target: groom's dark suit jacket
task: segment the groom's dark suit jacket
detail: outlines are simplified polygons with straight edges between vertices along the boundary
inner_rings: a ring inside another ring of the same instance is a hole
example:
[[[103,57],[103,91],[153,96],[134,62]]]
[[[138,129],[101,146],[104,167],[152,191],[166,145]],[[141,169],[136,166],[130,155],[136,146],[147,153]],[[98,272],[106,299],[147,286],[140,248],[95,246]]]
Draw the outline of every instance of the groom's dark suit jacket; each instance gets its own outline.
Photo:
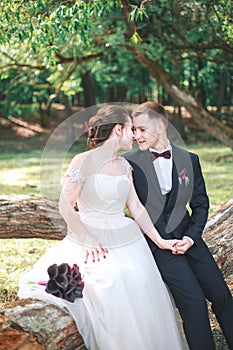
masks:
[[[187,253],[198,258],[203,254],[206,248],[201,236],[206,223],[208,214],[209,202],[201,169],[198,157],[197,155],[172,145],[172,157],[173,161],[172,180],[172,188],[169,194],[162,195],[158,180],[149,151],[142,151],[138,150],[130,152],[124,155],[131,165],[133,169],[134,184],[138,195],[142,203],[146,208],[155,226],[163,238],[181,238],[185,235],[193,238],[194,244]],[[152,251],[158,247],[146,236],[145,236]],[[181,179],[184,172],[186,177]]]
[[[133,167],[133,174],[136,190],[140,199],[147,209],[155,226],[163,238],[180,238],[185,235],[190,237],[194,240],[194,244],[184,255],[180,254],[174,255],[169,251],[161,250],[145,235],[155,260],[163,278],[173,294],[174,299],[183,319],[185,332],[190,348],[195,349],[214,349],[213,341],[210,328],[202,293],[211,301],[213,310],[229,343],[230,348],[233,349],[232,326],[233,305],[231,294],[210,252],[201,237],[203,229],[206,223],[209,205],[209,201],[207,196],[198,156],[172,145],[173,170],[172,175],[172,188],[169,194],[163,197],[149,151],[133,151],[124,155]],[[179,180],[184,172],[187,177]],[[190,209],[185,208],[189,204]]]

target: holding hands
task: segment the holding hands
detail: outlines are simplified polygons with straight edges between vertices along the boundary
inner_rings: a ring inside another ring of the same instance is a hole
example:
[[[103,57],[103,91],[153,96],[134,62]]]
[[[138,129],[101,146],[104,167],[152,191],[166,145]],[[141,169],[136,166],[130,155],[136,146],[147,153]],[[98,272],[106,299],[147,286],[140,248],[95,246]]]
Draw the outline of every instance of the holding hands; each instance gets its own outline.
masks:
[[[177,250],[172,253],[174,254],[185,254],[192,246],[193,245],[191,241],[187,237],[183,237],[181,241],[180,239],[175,246],[176,249]]]
[[[157,243],[158,247],[161,249],[167,250],[171,250],[172,252],[172,254],[185,254],[192,245],[191,241],[188,238],[184,237],[183,236],[182,240],[174,239],[163,239],[161,238]]]
[[[178,244],[182,241],[175,239],[161,239],[163,238],[159,239],[156,243],[159,248],[165,250],[171,250],[173,254],[177,254],[177,244]]]

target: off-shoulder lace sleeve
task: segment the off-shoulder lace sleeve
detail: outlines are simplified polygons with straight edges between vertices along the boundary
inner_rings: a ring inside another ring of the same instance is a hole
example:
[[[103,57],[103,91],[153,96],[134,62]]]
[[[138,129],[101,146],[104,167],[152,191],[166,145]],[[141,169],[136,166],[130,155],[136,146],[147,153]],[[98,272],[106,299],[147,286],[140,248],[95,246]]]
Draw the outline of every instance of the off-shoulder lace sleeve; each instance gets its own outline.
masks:
[[[126,168],[126,175],[129,176],[133,170],[133,168],[127,160],[123,157],[121,157],[123,164],[125,164]]]
[[[84,182],[85,178],[84,174],[80,171],[81,170],[73,166],[69,166],[69,167],[64,175],[69,177],[71,182],[80,182],[80,183]]]
[[[133,168],[127,161],[127,167],[126,172],[127,170],[127,175],[129,176],[133,170]]]

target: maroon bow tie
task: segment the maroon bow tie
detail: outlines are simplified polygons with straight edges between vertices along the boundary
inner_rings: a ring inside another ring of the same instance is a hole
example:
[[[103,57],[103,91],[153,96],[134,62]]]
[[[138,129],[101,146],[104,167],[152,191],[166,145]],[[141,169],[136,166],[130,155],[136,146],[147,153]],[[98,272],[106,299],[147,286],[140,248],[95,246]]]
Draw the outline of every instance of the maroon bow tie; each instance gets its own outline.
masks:
[[[171,151],[169,150],[167,150],[161,153],[156,152],[154,151],[150,151],[151,155],[153,160],[157,159],[158,157],[162,157],[168,159],[172,158],[171,157]]]

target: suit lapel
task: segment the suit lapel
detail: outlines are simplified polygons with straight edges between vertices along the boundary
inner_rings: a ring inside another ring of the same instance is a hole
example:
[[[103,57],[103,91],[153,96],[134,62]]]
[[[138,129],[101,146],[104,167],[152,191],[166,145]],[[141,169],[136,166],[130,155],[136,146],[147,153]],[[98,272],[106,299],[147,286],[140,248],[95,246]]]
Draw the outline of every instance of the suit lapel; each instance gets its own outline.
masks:
[[[169,214],[169,218],[166,229],[168,233],[169,232],[173,231],[180,223],[183,219],[186,214],[186,203],[188,203],[191,183],[188,187],[184,184],[179,185],[179,180],[180,172],[184,169],[191,170],[191,162],[190,157],[188,152],[185,152],[174,146],[173,147],[173,161],[172,182],[172,188],[167,202],[166,209]],[[187,176],[191,176],[190,174]]]
[[[167,201],[166,206],[167,210],[171,209],[171,207],[173,207],[175,202],[176,202],[178,191],[178,174],[174,159],[173,158],[172,171],[172,187],[170,192],[167,196]]]

